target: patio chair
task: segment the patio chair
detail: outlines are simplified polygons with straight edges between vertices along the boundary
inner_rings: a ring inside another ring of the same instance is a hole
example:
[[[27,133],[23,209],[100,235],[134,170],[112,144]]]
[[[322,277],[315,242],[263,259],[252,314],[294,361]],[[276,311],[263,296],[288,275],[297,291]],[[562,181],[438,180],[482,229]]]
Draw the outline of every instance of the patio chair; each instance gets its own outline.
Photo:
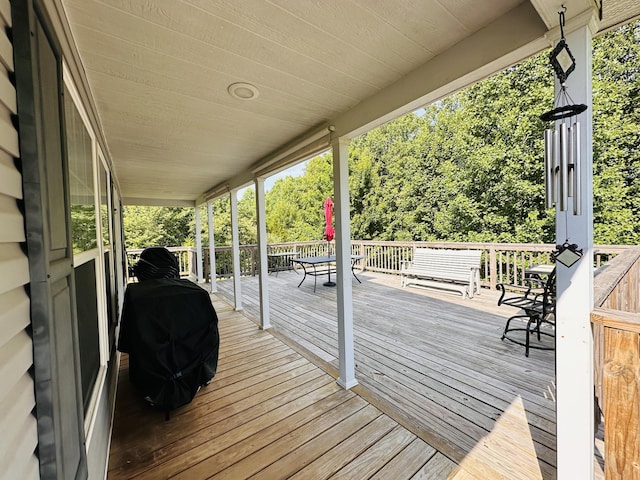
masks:
[[[539,343],[542,336],[555,338],[555,267],[547,278],[535,277],[527,279],[528,286],[523,286],[503,284],[498,284],[497,289],[503,291],[497,305],[508,305],[522,309],[523,313],[512,316],[507,320],[501,339],[506,339],[514,343],[525,346],[525,356],[529,357],[529,349],[553,350],[555,345],[550,346],[531,342],[531,335],[535,334]],[[515,336],[512,332],[524,332],[524,339]],[[512,326],[514,319],[518,321]],[[523,321],[526,321],[526,325],[522,326]]]

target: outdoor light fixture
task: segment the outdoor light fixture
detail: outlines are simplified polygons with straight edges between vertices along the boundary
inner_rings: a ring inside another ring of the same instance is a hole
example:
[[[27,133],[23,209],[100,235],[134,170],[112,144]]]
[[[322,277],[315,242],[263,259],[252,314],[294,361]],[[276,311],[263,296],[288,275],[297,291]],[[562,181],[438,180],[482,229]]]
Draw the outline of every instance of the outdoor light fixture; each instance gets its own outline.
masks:
[[[234,98],[240,100],[253,100],[258,97],[259,93],[257,87],[251,84],[243,82],[238,82],[230,85],[227,89],[228,93]]]
[[[572,266],[582,257],[583,253],[582,249],[579,249],[577,244],[570,244],[566,242],[562,245],[557,245],[557,249],[552,254],[554,261],[559,262],[569,268]]]

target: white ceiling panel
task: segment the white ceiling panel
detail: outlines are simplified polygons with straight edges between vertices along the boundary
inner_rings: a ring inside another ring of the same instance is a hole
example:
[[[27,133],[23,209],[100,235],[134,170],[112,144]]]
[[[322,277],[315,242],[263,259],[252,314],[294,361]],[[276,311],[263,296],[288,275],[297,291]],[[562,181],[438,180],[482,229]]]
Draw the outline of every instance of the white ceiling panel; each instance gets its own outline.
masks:
[[[552,13],[557,3],[550,0],[385,0],[61,0],[95,101],[107,145],[124,197],[140,201],[194,201],[211,188],[245,177],[250,168],[304,134],[331,124],[367,125],[374,112],[384,115],[403,111],[402,106],[390,104],[385,112],[386,99],[401,98],[405,78],[411,78],[412,90],[420,76],[439,78],[438,94],[461,87],[455,80],[464,75],[467,82],[490,73],[476,66],[465,71],[459,45],[469,45],[468,56],[485,59],[494,69],[513,61],[513,51],[526,52],[542,48],[545,31],[554,26]],[[247,82],[258,88],[259,96],[249,102],[230,97],[226,89],[234,82]],[[640,12],[640,6],[628,7],[629,0],[614,0],[608,8],[614,12],[608,22]],[[505,18],[526,38],[505,47]],[[424,92],[417,90],[412,102],[428,97],[430,81],[424,81]],[[570,9],[588,0],[567,0]],[[477,37],[482,43],[466,42]]]

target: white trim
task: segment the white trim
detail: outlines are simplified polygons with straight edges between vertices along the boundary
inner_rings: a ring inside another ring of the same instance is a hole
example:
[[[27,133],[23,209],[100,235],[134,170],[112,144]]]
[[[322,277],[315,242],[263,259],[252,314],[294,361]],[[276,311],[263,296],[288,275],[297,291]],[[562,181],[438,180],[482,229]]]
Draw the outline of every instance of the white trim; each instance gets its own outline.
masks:
[[[197,283],[203,283],[203,265],[202,244],[201,221],[201,217],[200,206],[195,206],[194,209],[196,237],[196,263]]]
[[[104,255],[105,250],[103,242],[101,209],[100,186],[100,168],[103,168],[106,174],[106,179],[108,179],[108,170],[102,165],[97,153],[97,144],[95,140],[92,142],[94,194],[95,211],[96,233],[96,240],[99,254],[96,260],[96,288],[100,357],[100,365],[103,366],[107,365],[109,355],[108,338],[108,317],[107,312]]]
[[[96,247],[90,250],[74,254],[73,260],[73,264],[74,268],[82,265],[100,256],[99,248]]]
[[[337,383],[344,388],[348,389],[358,384],[355,375],[355,364],[353,318],[351,259],[349,182],[348,163],[348,139],[342,138],[332,141],[333,161],[335,230],[336,267],[339,363],[339,376]]]
[[[236,311],[242,310],[241,277],[238,222],[238,204],[237,197],[238,189],[233,189],[229,191],[230,199],[230,209],[232,237],[233,278],[234,290],[234,307]]]
[[[257,177],[254,182],[255,183],[256,203],[257,227],[258,252],[259,256],[259,287],[260,309],[260,326],[263,330],[271,327],[270,320],[268,274],[267,239],[266,216],[265,193],[265,179],[262,177]]]
[[[576,119],[582,125],[581,140],[581,166],[582,216],[573,216],[573,206],[571,197],[565,212],[556,210],[556,240],[559,245],[566,241],[577,244],[584,251],[583,258],[570,268],[557,264],[556,346],[557,420],[557,480],[594,479],[594,380],[593,341],[590,318],[593,307],[593,219],[592,104],[592,37],[589,27],[585,26],[567,35],[566,40],[576,60],[576,68],[566,82],[568,91],[575,103],[588,105],[588,109]],[[556,93],[560,87],[556,80]]]
[[[93,145],[96,141],[96,137],[83,104],[66,62],[63,58],[62,64],[63,66],[63,81],[68,90],[81,118],[91,138]]]
[[[118,382],[116,378],[115,385],[113,388],[113,400],[111,404],[109,419],[109,429],[108,434],[107,449],[105,457],[104,474],[103,480],[107,480],[108,469],[110,457],[110,451],[112,443],[114,425],[116,402],[118,386]],[[119,372],[121,357],[121,353],[116,350],[116,355],[113,364],[112,368],[116,369],[117,372]],[[88,446],[87,449],[88,452]]]
[[[216,275],[215,248],[214,223],[213,212],[213,207],[212,202],[210,199],[207,203],[208,229],[209,239],[209,250],[211,279],[210,282],[210,290],[212,293],[217,292]]]
[[[85,443],[86,452],[88,453],[93,435],[100,399],[106,384],[107,370],[107,366],[101,364],[91,395],[86,414],[85,415],[84,430],[86,445]]]
[[[87,452],[90,444],[97,416],[100,398],[106,382],[107,368],[109,357],[108,326],[108,315],[105,278],[106,270],[104,259],[105,247],[103,242],[100,188],[100,167],[105,173],[108,217],[108,225],[110,237],[110,249],[113,243],[113,236],[111,230],[111,211],[112,205],[110,187],[110,170],[105,158],[97,142],[96,137],[81,99],[67,65],[63,59],[63,81],[80,116],[91,141],[91,158],[96,234],[96,248],[84,252],[74,253],[73,260],[74,269],[95,258],[96,306],[100,361],[98,373],[91,390],[90,398],[84,420],[84,429]]]

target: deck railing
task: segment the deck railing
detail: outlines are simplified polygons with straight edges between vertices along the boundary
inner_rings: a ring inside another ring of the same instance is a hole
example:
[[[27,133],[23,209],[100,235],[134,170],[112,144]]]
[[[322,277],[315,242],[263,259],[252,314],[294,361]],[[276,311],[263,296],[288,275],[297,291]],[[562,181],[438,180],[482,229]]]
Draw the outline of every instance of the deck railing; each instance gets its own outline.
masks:
[[[594,349],[595,390],[604,416],[605,448],[605,473],[607,479],[640,478],[640,247],[612,245],[599,245],[594,247],[594,309],[591,315],[593,325]],[[366,256],[358,265],[361,269],[398,275],[403,261],[410,261],[415,247],[458,249],[477,249],[482,251],[481,269],[482,285],[494,288],[497,283],[521,283],[524,278],[524,270],[533,264],[550,263],[554,244],[537,244],[352,241],[352,253]],[[293,252],[298,257],[315,256],[334,252],[334,245],[318,241],[272,244],[268,246],[269,253]],[[196,278],[196,249],[192,247],[169,247],[178,257],[181,275]],[[257,245],[245,245],[240,247],[241,272],[243,276],[256,274],[258,270]],[[216,247],[216,279],[232,276],[232,248],[228,246]],[[209,248],[203,250],[203,271],[205,281],[210,281],[209,260]],[[133,265],[139,257],[141,249],[128,251],[129,265]]]
[[[357,267],[363,270],[393,274],[399,274],[403,263],[412,260],[414,248],[419,247],[455,249],[476,249],[482,251],[481,264],[481,285],[494,289],[498,283],[522,284],[525,277],[525,269],[535,264],[551,263],[551,253],[556,246],[549,244],[481,243],[445,242],[394,242],[353,240],[351,245],[352,253],[361,255],[365,258],[359,261]],[[323,241],[277,243],[268,245],[268,253],[292,252],[296,257],[307,257],[335,253],[335,244]],[[242,245],[240,249],[240,268],[242,276],[252,276],[258,273],[258,254],[256,245]],[[170,247],[169,249],[177,254],[180,262],[181,275],[196,278],[196,249],[192,247]],[[216,279],[227,278],[232,275],[232,249],[229,245],[215,248],[216,260]],[[607,245],[594,247],[594,267],[598,268],[630,247],[625,246]],[[203,276],[206,282],[210,280],[209,248],[203,248]],[[133,265],[142,250],[129,250],[129,265]]]
[[[594,279],[594,310],[590,316],[593,323],[596,395],[604,416],[605,479],[640,478],[640,247],[634,247],[619,255],[597,273]]]
[[[181,277],[195,276],[196,260],[196,251],[195,247],[182,246],[180,247],[167,247],[167,249],[175,254],[178,260],[180,273]],[[143,249],[129,249],[127,252],[128,265],[130,270],[128,275],[132,275],[131,269],[137,262]]]

